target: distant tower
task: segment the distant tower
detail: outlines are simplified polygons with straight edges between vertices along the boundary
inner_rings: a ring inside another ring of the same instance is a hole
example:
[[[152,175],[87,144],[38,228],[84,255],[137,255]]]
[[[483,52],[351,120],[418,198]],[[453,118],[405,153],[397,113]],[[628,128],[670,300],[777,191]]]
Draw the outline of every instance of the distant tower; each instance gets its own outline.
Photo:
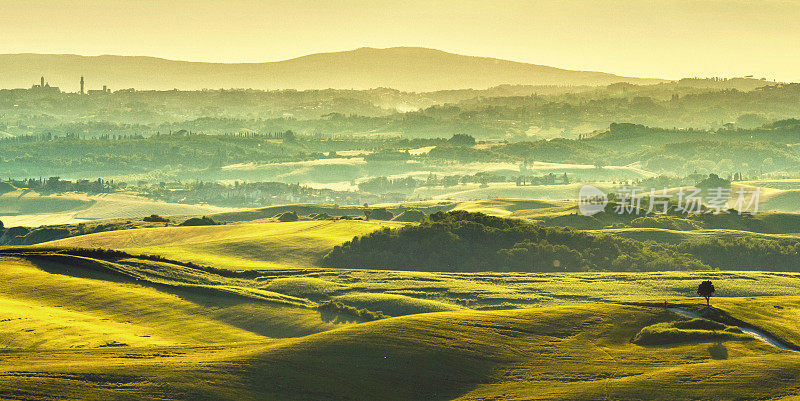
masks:
[[[85,77],[81,76],[80,83],[80,94],[84,94],[84,78]]]
[[[40,83],[41,82],[40,86],[43,88],[45,87],[45,79],[42,75],[41,79]]]

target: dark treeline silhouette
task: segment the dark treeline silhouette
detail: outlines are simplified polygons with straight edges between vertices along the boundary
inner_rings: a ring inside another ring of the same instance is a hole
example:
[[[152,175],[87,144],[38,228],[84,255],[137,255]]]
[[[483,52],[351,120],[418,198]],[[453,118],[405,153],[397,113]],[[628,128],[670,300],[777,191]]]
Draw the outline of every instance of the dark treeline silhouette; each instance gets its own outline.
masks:
[[[800,244],[797,240],[741,239],[726,241],[715,239],[700,240],[677,245],[634,240],[612,235],[577,231],[561,227],[547,227],[519,220],[495,217],[462,211],[437,212],[417,225],[410,225],[395,229],[386,228],[352,240],[333,249],[323,260],[324,266],[342,268],[367,268],[436,271],[512,271],[535,272],[594,271],[652,271],[708,269],[800,271]]]
[[[397,229],[383,229],[336,247],[324,259],[324,264],[330,267],[376,268],[435,271],[522,271],[539,272],[604,270],[621,271],[686,270],[709,268],[695,258],[662,244],[648,243],[606,235],[593,234],[560,227],[546,227],[514,219],[508,219],[461,211],[435,213],[418,225],[410,225]]]

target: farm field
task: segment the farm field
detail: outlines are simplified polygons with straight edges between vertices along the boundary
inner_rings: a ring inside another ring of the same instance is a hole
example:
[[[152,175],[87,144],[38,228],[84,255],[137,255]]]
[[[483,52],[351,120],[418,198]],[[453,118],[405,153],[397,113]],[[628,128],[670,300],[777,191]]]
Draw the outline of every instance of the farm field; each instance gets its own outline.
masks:
[[[353,181],[357,182],[362,181],[365,177],[381,175],[391,178],[412,177],[423,178],[431,174],[443,175],[452,174],[472,175],[481,172],[506,173],[520,173],[520,167],[518,163],[498,162],[465,162],[441,164],[435,162],[390,164],[378,162],[368,162],[364,157],[339,157],[298,162],[269,163],[265,164],[255,163],[236,164],[224,166],[219,174],[225,179],[232,177],[244,177],[253,179],[266,176],[281,182],[333,183]],[[618,177],[631,177],[644,178],[658,175],[643,169],[638,163],[622,166],[605,166],[600,170],[595,165],[551,162],[534,162],[527,166],[530,173],[539,175],[550,174],[561,174],[578,175],[596,180],[606,180]],[[507,195],[493,194],[487,197],[502,197]],[[340,156],[346,156],[349,152],[339,152]],[[422,151],[412,153],[418,155],[427,153]]]
[[[69,238],[44,244],[51,246],[98,247],[123,250],[135,253],[156,254],[174,259],[233,269],[308,267],[314,266],[333,246],[384,226],[399,226],[403,223],[376,221],[346,220],[342,221],[305,221],[278,223],[248,223],[212,226],[151,228],[106,232]]]
[[[0,63],[0,401],[218,401],[654,401],[800,401],[800,75],[798,51],[800,1],[564,2],[379,2],[159,1],[4,1],[0,29],[9,40]]]
[[[295,207],[301,213],[363,214],[361,209],[308,204],[213,214],[227,225],[140,228],[80,235],[40,245],[0,248],[0,338],[0,398],[61,399],[111,398],[126,399],[398,399],[506,399],[691,398],[699,392],[713,398],[731,398],[761,381],[777,383],[755,395],[765,398],[794,394],[800,386],[797,355],[734,332],[680,328],[688,319],[657,306],[664,303],[699,310],[703,301],[694,294],[698,282],[711,279],[718,287],[712,302],[715,313],[757,328],[786,344],[800,344],[800,273],[709,271],[632,273],[526,273],[504,272],[456,273],[322,268],[321,259],[335,246],[384,227],[399,227],[407,223],[369,220],[306,220],[278,223],[268,217]],[[427,211],[458,210],[525,219],[569,218],[575,207],[573,202],[523,199],[489,199],[454,202],[420,202],[403,206]],[[769,234],[732,230],[679,230],[635,228],[604,229],[599,232],[672,244],[704,238],[796,238],[796,234]],[[639,341],[640,333],[656,333],[656,343]],[[398,205],[380,205],[399,212]]]
[[[2,398],[69,399],[103,398],[130,399],[319,399],[323,398],[422,399],[578,399],[619,398],[667,399],[682,398],[735,398],[742,390],[756,388],[760,399],[787,396],[798,392],[799,357],[742,335],[653,345],[631,342],[643,328],[685,324],[684,318],[655,306],[666,297],[676,304],[699,308],[701,302],[686,289],[703,277],[713,279],[721,289],[711,305],[793,343],[799,337],[796,317],[800,309],[796,275],[771,273],[676,273],[529,275],[306,270],[292,274],[267,270],[247,277],[122,256],[95,258],[27,248],[6,249],[0,260],[0,301],[3,305],[0,388]],[[331,298],[392,310],[397,317],[359,323],[345,313],[329,317],[314,305]],[[540,300],[517,309],[494,310],[498,298],[524,293],[541,293]],[[397,297],[375,295],[402,292],[425,306],[397,308]],[[431,301],[432,293],[457,293],[458,299],[475,301],[459,305],[456,300]],[[773,318],[778,307],[783,308],[782,319]],[[770,387],[755,386],[768,380]]]
[[[440,200],[469,201],[479,199],[504,198],[521,198],[551,200],[573,200],[577,198],[579,190],[582,184],[518,186],[513,183],[489,183],[484,186],[480,184],[463,184],[451,187],[422,187],[417,189],[414,194],[419,197]]]
[[[228,208],[205,205],[194,205],[176,204],[156,201],[132,195],[118,193],[93,195],[81,194],[41,195],[34,192],[17,190],[0,195],[0,219],[8,226],[27,226],[34,227],[42,225],[70,224],[105,219],[130,218],[139,218],[153,214],[176,215],[193,215],[217,213],[232,209]]]
[[[281,207],[223,213],[229,224],[191,227],[169,226],[112,231],[77,236],[38,245],[0,248],[0,338],[0,398],[49,399],[260,399],[301,400],[313,399],[460,400],[515,399],[734,399],[744,392],[760,399],[779,399],[800,392],[800,357],[736,331],[735,324],[755,328],[790,347],[800,346],[800,273],[748,271],[530,273],[514,272],[461,273],[324,268],[321,258],[335,246],[384,227],[400,227],[408,223],[370,220],[305,220],[281,223],[264,217],[286,211]],[[412,206],[421,210],[461,210],[534,220],[574,214],[573,202],[520,199],[490,199],[458,202],[421,202]],[[709,238],[796,238],[796,233],[771,234],[734,230],[677,230],[642,228],[605,229],[596,231],[670,244]],[[725,323],[699,323],[662,308],[665,301],[672,307],[706,311]],[[717,287],[709,310],[694,291],[701,280],[712,280]],[[361,209],[324,209],[306,204],[302,213],[324,212],[358,215]]]

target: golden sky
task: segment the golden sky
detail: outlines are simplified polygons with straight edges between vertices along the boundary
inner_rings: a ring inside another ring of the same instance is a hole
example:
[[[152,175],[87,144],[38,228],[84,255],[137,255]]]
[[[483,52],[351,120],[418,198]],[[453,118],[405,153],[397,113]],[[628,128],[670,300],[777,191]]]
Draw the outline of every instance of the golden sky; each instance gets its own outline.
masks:
[[[0,53],[51,53],[144,55],[195,61],[249,62],[281,60],[317,52],[346,50],[361,47],[424,46],[462,54],[494,57],[572,69],[603,71],[622,75],[673,78],[692,76],[739,76],[751,74],[771,79],[800,81],[800,0],[616,0],[476,1],[394,0],[390,1],[240,0],[0,0]]]

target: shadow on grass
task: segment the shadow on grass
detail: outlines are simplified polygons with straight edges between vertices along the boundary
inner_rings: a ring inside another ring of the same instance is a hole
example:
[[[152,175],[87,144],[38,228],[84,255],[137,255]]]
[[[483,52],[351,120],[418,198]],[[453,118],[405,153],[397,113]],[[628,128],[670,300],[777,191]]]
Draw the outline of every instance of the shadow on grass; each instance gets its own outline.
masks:
[[[28,255],[23,257],[39,269],[48,273],[93,280],[99,280],[123,284],[132,284],[152,288],[160,292],[173,295],[198,307],[197,312],[217,321],[260,335],[272,338],[290,338],[314,334],[329,329],[328,324],[341,322],[333,321],[327,316],[323,317],[318,311],[300,306],[288,305],[221,291],[211,287],[200,287],[184,286],[178,281],[174,284],[157,283],[133,277],[125,272],[114,270],[113,266],[103,261],[59,255]],[[293,318],[276,319],[276,316],[289,316]],[[315,319],[319,324],[312,324]]]
[[[728,352],[727,347],[722,344],[718,342],[711,345],[713,346],[708,347],[708,352],[712,359],[719,360],[723,360],[728,359]]]

